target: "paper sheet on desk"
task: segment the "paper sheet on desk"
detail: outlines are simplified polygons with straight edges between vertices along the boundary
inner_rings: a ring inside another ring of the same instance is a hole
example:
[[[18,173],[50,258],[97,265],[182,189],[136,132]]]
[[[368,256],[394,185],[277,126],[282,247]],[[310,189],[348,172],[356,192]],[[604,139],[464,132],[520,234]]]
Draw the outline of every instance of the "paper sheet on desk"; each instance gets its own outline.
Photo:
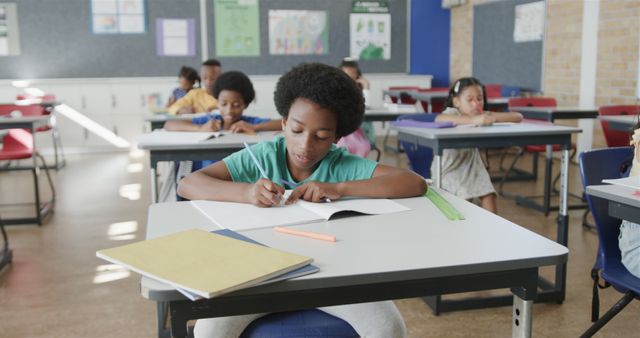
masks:
[[[223,135],[219,132],[188,132],[166,131],[154,131],[154,132],[141,135],[137,138],[138,144],[150,145],[163,144],[173,144],[177,145],[182,144],[191,144],[208,140],[213,138],[217,138]]]

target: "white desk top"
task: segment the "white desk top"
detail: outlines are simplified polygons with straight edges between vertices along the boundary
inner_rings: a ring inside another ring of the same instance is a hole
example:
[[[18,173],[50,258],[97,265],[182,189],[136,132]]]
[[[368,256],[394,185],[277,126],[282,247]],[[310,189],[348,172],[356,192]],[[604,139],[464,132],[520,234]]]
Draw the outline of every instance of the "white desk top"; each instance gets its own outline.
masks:
[[[30,123],[43,121],[47,121],[49,120],[51,116],[49,115],[30,116],[12,117],[6,116],[2,115],[4,116],[0,116],[0,124],[21,123]]]
[[[144,120],[147,122],[164,122],[174,120],[192,120],[193,118],[200,117],[208,115],[208,113],[184,114],[172,114],[165,113],[161,114],[149,114],[145,115]]]
[[[635,189],[628,187],[619,185],[609,184],[604,184],[602,185],[595,185],[587,186],[586,193],[595,196],[620,203],[632,206],[640,209],[640,196],[634,195]]]
[[[390,126],[394,129],[409,134],[432,139],[458,139],[482,137],[490,138],[494,137],[546,135],[574,133],[580,133],[581,129],[573,127],[546,124],[530,123],[518,123],[509,125],[484,126],[480,127],[460,126],[452,128],[426,128],[404,127]]]
[[[255,135],[240,133],[233,133],[223,132],[221,136],[213,139],[202,141],[199,137],[200,133],[193,133],[193,141],[183,140],[179,143],[173,142],[166,137],[172,132],[158,130],[153,132],[142,135],[139,139],[138,148],[145,150],[169,150],[208,149],[240,148],[244,147],[243,142],[250,144],[254,144],[260,142],[270,140],[279,132],[260,132]]]
[[[422,92],[418,91],[414,91],[412,92],[408,92],[407,94],[413,98],[419,100],[430,100],[434,98],[447,98],[448,96],[448,91],[426,91]]]
[[[271,229],[259,229],[242,232],[247,236],[269,246],[312,257],[321,272],[281,283],[282,287],[301,281],[329,287],[334,283],[359,283],[364,277],[368,282],[402,280],[414,278],[448,276],[481,272],[487,272],[556,264],[566,261],[568,248],[534,233],[472,204],[447,193],[441,192],[467,219],[462,221],[450,221],[427,199],[423,197],[396,200],[413,209],[406,212],[373,216],[350,216],[324,222],[294,226],[296,228],[336,235],[338,242],[332,243],[278,233]],[[216,226],[195,210],[189,202],[179,202],[150,205],[147,229],[147,239],[192,228],[215,230]],[[170,286],[142,277],[142,295],[148,297],[150,291],[174,291]],[[180,297],[175,290],[176,297]]]
[[[572,107],[568,106],[558,107],[543,107],[525,106],[520,107],[511,107],[510,110],[513,111],[519,111],[542,112],[552,113],[571,112],[596,112],[597,114],[598,108],[596,107],[590,107],[585,108],[581,107]]]
[[[597,118],[604,121],[613,122],[615,122],[627,124],[631,126],[638,122],[638,118],[634,115],[601,115]]]

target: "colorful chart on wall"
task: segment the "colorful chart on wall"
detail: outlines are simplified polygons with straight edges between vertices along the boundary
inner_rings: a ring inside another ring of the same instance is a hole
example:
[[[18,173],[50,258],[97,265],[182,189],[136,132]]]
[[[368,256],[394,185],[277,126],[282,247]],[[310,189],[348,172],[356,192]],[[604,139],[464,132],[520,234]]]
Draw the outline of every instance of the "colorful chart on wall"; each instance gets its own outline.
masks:
[[[389,60],[391,57],[391,17],[388,1],[356,1],[354,0],[350,17],[350,55],[352,58],[365,60]]]
[[[92,30],[94,34],[136,34],[145,33],[146,29],[145,12],[146,11],[144,0],[91,0]]]
[[[158,18],[156,20],[156,47],[158,56],[195,56],[195,19],[180,19]]]
[[[269,52],[273,55],[291,55],[328,54],[329,50],[328,35],[328,15],[326,11],[284,10],[269,10]]]
[[[259,9],[258,0],[214,0],[215,47],[215,54],[218,56],[260,56]]]
[[[17,9],[15,3],[2,3],[0,6],[0,56],[14,56],[20,54],[20,47],[18,27]]]

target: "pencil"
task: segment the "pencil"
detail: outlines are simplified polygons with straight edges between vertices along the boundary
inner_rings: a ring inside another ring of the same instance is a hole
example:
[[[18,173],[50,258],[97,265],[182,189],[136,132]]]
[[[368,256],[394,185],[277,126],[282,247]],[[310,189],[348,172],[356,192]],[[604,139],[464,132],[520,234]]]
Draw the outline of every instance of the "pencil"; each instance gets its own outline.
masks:
[[[336,242],[336,237],[332,235],[318,233],[306,231],[297,230],[278,226],[273,229],[278,232],[294,235],[306,237],[314,239],[332,242]]]

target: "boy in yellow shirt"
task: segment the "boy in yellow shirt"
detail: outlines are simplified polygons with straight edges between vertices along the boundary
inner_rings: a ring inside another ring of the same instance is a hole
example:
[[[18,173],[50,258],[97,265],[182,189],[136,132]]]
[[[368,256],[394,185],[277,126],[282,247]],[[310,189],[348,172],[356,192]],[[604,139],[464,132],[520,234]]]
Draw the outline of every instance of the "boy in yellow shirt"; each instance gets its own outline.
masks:
[[[218,107],[218,103],[213,94],[214,83],[221,72],[221,65],[219,61],[215,59],[209,59],[202,63],[201,71],[201,88],[193,89],[189,91],[186,95],[174,103],[167,109],[170,114],[189,114],[201,112],[208,112]]]

